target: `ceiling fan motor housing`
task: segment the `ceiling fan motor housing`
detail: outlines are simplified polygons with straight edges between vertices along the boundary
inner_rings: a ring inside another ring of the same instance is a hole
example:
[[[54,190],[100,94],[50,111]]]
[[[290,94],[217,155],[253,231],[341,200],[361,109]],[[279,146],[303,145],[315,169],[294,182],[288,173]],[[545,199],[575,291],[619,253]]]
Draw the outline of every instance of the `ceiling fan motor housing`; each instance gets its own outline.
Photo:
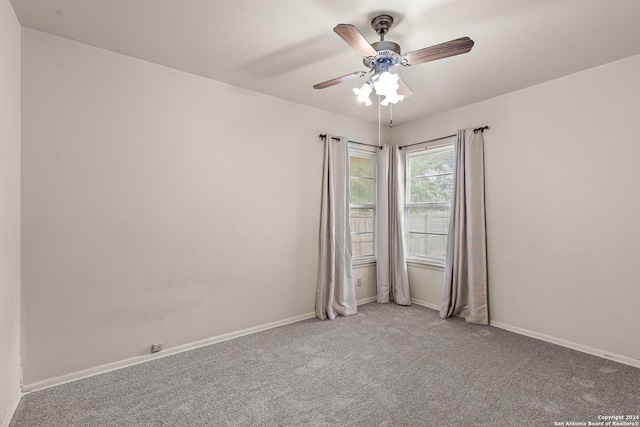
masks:
[[[373,58],[364,58],[363,61],[364,65],[378,72],[377,68],[384,67],[386,68],[380,72],[386,71],[389,68],[399,64],[401,59],[401,50],[399,45],[390,41],[379,41],[371,44],[373,48],[377,51],[379,57]]]

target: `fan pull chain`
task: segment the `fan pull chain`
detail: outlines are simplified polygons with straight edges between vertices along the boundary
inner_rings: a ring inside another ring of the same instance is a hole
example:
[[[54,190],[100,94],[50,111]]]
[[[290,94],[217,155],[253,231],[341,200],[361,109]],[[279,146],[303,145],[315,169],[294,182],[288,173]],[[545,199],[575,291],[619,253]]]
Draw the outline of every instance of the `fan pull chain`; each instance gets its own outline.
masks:
[[[390,128],[394,127],[393,126],[393,104],[388,105],[390,106]]]
[[[380,101],[381,97],[379,94],[378,105],[378,115],[379,133],[379,142],[378,146],[381,147],[382,147],[381,140],[381,105]]]

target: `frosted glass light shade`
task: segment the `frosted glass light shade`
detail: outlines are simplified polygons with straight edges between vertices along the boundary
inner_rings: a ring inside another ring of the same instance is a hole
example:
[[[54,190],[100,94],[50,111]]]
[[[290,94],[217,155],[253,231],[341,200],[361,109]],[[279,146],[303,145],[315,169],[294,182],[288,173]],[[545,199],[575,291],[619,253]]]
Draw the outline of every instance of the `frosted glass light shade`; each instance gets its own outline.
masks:
[[[372,102],[369,97],[373,89],[369,83],[364,83],[362,87],[360,89],[356,88],[353,88],[354,93],[358,96],[357,97],[358,102],[364,102],[366,107],[372,105]]]
[[[398,75],[396,74],[384,71],[378,78],[373,85],[377,95],[384,95],[385,97],[381,103],[384,107],[390,103],[394,104],[404,99],[404,95],[398,95],[397,91],[399,88],[398,79]]]

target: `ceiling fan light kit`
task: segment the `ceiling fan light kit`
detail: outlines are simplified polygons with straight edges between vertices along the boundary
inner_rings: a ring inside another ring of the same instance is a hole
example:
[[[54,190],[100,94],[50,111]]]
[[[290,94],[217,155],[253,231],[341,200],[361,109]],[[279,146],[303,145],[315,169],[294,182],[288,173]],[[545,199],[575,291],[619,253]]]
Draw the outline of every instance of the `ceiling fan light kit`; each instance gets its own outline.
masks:
[[[353,48],[363,56],[363,62],[371,71],[359,71],[314,85],[314,89],[323,89],[355,78],[359,78],[371,73],[371,78],[360,87],[353,89],[359,102],[364,102],[366,107],[372,104],[369,96],[375,88],[376,95],[385,96],[380,103],[384,106],[396,103],[410,97],[413,93],[399,75],[391,72],[390,69],[398,65],[405,66],[415,65],[469,52],[475,43],[468,37],[461,38],[418,50],[402,55],[400,46],[396,43],[383,39],[394,23],[392,15],[382,14],[374,18],[371,22],[372,27],[380,37],[380,41],[370,44],[355,26],[348,24],[339,24],[333,30]]]

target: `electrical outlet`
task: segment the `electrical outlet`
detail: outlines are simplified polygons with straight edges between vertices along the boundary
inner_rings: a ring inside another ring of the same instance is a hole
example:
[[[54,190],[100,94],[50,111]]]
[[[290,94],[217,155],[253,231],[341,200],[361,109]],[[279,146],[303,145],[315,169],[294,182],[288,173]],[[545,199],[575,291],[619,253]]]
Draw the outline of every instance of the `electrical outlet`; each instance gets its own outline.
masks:
[[[156,343],[152,344],[151,349],[151,353],[153,353],[158,352],[162,350],[163,345],[160,341],[160,343]]]
[[[362,286],[361,279],[359,276],[356,281],[357,287],[361,287]]]

